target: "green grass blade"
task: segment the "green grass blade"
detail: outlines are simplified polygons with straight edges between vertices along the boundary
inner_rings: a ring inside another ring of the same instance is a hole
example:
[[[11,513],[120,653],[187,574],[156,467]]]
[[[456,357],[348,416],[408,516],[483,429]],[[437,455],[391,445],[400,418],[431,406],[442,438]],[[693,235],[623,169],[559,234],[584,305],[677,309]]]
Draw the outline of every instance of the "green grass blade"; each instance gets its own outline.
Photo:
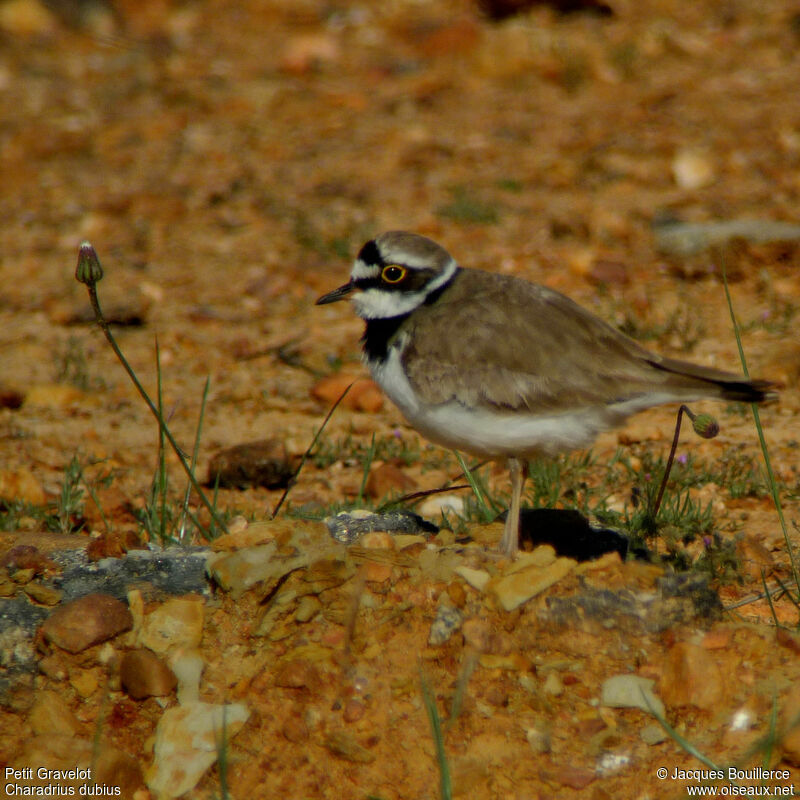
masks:
[[[440,794],[441,800],[452,800],[452,785],[444,745],[444,741],[441,722],[433,693],[421,665],[420,666],[420,680],[424,704],[429,718],[436,750],[437,763],[440,773]]]
[[[454,451],[459,464],[467,481],[475,496],[479,507],[482,519],[486,521],[492,520],[495,515],[491,508],[481,487],[479,482],[467,465],[462,456],[458,451]]]
[[[776,480],[774,475],[757,404],[753,403],[751,407],[767,474],[770,491],[779,519],[789,557],[793,579],[800,592],[800,578],[780,499]],[[723,261],[722,268],[722,276],[724,289],[740,359],[745,377],[749,378],[749,372],[740,334],[740,327],[736,318],[727,278],[726,266]]]

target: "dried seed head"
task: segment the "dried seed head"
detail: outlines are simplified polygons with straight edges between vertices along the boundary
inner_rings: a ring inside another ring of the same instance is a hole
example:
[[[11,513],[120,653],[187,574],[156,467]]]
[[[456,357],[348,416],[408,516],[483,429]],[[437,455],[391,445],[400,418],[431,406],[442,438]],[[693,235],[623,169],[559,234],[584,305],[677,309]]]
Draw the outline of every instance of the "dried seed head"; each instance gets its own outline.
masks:
[[[719,425],[715,419],[709,414],[699,414],[691,419],[694,431],[702,438],[711,439],[716,437],[719,433]]]
[[[75,276],[78,281],[88,285],[92,285],[100,281],[103,276],[103,270],[95,250],[89,241],[83,241],[79,248],[78,259]]]

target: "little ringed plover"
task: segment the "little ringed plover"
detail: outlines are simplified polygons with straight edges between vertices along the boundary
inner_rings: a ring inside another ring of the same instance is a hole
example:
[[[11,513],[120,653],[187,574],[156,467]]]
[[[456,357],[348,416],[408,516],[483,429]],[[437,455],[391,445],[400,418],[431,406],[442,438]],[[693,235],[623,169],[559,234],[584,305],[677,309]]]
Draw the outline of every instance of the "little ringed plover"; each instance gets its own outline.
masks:
[[[412,426],[432,442],[483,457],[508,460],[512,491],[501,547],[512,558],[518,547],[520,501],[529,458],[589,447],[598,434],[621,424],[628,416],[653,406],[708,398],[757,403],[773,397],[771,381],[746,380],[734,374],[658,355],[648,350],[555,290],[514,277],[461,267],[445,249],[427,237],[391,230],[364,244],[353,265],[349,282],[316,300],[317,304],[332,303],[351,296],[356,313],[367,322],[362,340],[364,359],[374,378]]]

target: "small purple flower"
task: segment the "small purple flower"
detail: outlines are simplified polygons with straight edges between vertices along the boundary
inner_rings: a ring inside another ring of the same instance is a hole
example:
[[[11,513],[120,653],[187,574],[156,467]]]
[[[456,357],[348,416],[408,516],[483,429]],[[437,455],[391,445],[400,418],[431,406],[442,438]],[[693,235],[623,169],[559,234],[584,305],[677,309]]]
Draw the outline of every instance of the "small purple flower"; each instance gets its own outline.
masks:
[[[688,459],[688,455],[684,453],[681,454],[677,456],[677,461],[680,463],[684,465],[687,463]]]

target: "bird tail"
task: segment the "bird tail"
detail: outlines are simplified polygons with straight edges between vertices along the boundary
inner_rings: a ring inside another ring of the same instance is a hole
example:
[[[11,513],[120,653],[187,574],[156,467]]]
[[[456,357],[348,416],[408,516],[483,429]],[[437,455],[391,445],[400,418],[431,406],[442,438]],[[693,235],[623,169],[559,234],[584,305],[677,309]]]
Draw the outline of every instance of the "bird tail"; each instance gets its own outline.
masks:
[[[728,372],[700,366],[692,363],[664,357],[658,360],[650,361],[651,365],[670,374],[673,386],[701,392],[707,396],[729,401],[751,403],[764,403],[775,402],[778,398],[778,385],[771,381],[759,379],[749,380]]]

